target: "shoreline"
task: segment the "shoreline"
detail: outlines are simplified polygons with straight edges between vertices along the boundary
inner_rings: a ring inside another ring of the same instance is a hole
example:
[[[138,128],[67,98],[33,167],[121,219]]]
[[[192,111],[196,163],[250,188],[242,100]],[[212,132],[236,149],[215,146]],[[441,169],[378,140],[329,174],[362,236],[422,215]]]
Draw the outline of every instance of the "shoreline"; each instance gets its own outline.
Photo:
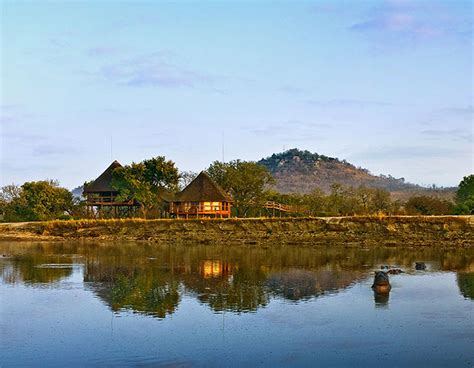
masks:
[[[434,246],[464,248],[474,247],[474,216],[352,216],[346,217],[263,218],[232,219],[157,219],[153,220],[131,219],[77,220],[37,222],[0,223],[0,241],[57,241],[80,240],[141,241],[169,244],[202,244],[297,245],[329,245],[333,244],[359,246]]]

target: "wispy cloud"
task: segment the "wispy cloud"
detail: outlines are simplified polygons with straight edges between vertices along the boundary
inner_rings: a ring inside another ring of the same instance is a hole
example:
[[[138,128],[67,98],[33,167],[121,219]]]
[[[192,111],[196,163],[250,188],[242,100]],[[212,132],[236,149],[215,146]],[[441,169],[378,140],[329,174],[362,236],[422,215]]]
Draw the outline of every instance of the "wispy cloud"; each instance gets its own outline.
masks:
[[[474,114],[474,107],[472,106],[459,107],[453,106],[455,107],[449,107],[440,109],[439,112],[451,115],[463,116],[467,117],[472,118]]]
[[[28,119],[30,120],[38,116],[27,111],[24,107],[20,105],[9,104],[0,105],[0,120],[1,128],[5,128],[9,126],[13,126],[23,121]]]
[[[67,156],[76,155],[82,151],[73,145],[69,145],[59,144],[50,142],[46,144],[39,144],[32,147],[32,154],[36,157],[41,157],[60,156],[62,157]]]
[[[372,41],[377,43],[382,47],[388,47],[395,44],[402,45],[420,43],[442,39],[452,39],[465,40],[467,34],[472,34],[471,17],[467,14],[461,15],[451,12],[448,4],[441,1],[397,0],[385,0],[375,7],[364,19],[350,25],[349,30],[365,35]]]
[[[393,106],[393,104],[385,101],[368,100],[348,99],[319,100],[309,99],[311,100],[307,100],[307,103],[313,105],[323,107],[354,107],[358,108],[373,107],[388,107]]]
[[[303,88],[291,85],[284,85],[279,88],[279,91],[287,94],[294,95],[300,95],[308,93],[309,91]]]
[[[102,45],[101,46],[97,46],[89,48],[87,51],[87,55],[90,56],[97,57],[101,57],[112,56],[120,54],[124,52],[124,50],[120,48],[112,46]]]
[[[406,146],[398,145],[396,146],[372,147],[372,148],[354,153],[350,155],[350,159],[366,159],[383,161],[388,160],[407,160],[425,158],[429,158],[433,159],[451,157],[449,158],[464,156],[466,152],[462,148],[442,147],[438,145],[434,145]]]
[[[442,126],[439,124],[449,125],[453,129],[455,125],[457,129],[462,128],[466,131],[470,129],[472,130],[472,123],[474,116],[474,110],[472,106],[452,106],[450,107],[446,107],[438,108],[434,109],[427,113],[423,120],[418,123],[421,126],[427,127],[427,129],[431,129],[433,127],[437,127]]]
[[[435,140],[440,140],[445,141],[450,139],[451,140],[463,141],[468,142],[472,142],[472,131],[470,132],[465,130],[459,129],[427,129],[420,132],[424,137],[429,138]]]
[[[58,49],[62,49],[66,48],[70,46],[70,43],[68,39],[63,36],[61,37],[53,37],[49,38],[49,44],[50,46]]]
[[[214,76],[194,70],[188,68],[169,61],[166,53],[161,52],[157,52],[123,60],[119,62],[107,64],[101,67],[97,74],[103,80],[125,86],[136,87],[164,87],[168,88],[191,87],[202,85],[212,86],[215,80]]]
[[[258,128],[252,127],[248,127],[244,129],[257,136],[279,138],[283,138],[286,140],[297,141],[303,141],[312,140],[318,137],[320,138],[324,132],[332,128],[331,124],[314,122],[307,122],[295,120],[285,122],[262,125]]]

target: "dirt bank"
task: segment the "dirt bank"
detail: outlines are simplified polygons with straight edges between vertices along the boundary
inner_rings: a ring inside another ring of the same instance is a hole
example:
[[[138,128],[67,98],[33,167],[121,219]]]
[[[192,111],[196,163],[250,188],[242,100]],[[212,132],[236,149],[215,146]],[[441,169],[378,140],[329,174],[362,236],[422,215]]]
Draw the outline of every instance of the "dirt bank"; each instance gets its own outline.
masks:
[[[90,239],[107,240],[138,240],[171,243],[213,244],[217,243],[260,244],[264,245],[279,244],[306,244],[310,245],[337,244],[404,246],[408,245],[421,246],[470,247],[474,246],[474,216],[392,216],[388,217],[358,217],[253,219],[191,220],[148,220],[136,219],[114,220],[83,220],[19,223],[0,224],[0,240],[46,240]]]

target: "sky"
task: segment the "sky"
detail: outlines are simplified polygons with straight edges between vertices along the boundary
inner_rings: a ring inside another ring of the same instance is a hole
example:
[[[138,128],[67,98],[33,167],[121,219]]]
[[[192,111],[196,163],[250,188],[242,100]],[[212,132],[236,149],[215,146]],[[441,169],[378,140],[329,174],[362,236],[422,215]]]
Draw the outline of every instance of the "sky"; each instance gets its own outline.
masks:
[[[216,160],[256,160],[290,148],[297,148],[344,159],[373,173],[404,177],[407,181],[424,185],[455,186],[466,175],[473,173],[473,7],[471,1],[402,0],[346,1],[127,1],[0,1],[1,19],[0,141],[1,155],[0,185],[53,178],[70,189],[96,177],[115,159],[124,164],[162,155],[175,161],[180,170],[200,171]]]

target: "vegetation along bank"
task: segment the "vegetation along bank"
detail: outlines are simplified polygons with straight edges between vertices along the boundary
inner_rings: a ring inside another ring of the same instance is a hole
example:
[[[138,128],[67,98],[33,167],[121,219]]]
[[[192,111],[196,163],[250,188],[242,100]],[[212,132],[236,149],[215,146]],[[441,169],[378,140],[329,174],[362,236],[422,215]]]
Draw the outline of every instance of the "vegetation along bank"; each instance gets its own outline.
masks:
[[[430,246],[453,247],[474,247],[474,216],[354,216],[352,217],[298,218],[218,219],[168,220],[120,219],[98,220],[75,220],[0,224],[0,240],[73,240],[77,239],[92,240],[134,240],[172,244],[252,244],[268,246],[286,244],[329,245],[368,246]]]

